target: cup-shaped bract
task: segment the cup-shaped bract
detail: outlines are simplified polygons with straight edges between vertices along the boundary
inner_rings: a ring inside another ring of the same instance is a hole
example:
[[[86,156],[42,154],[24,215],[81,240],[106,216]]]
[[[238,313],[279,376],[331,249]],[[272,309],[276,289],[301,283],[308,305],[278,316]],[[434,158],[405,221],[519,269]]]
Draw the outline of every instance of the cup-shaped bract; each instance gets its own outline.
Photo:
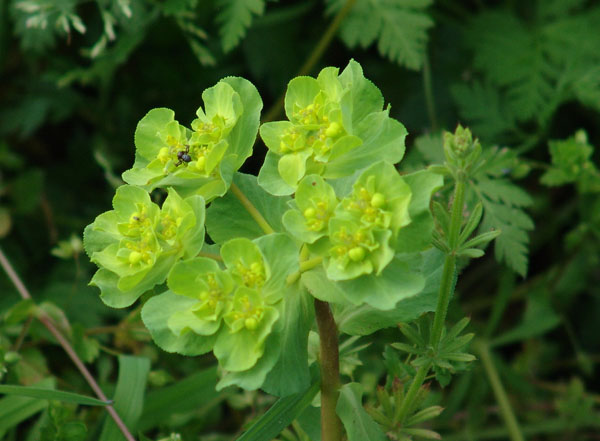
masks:
[[[317,175],[308,175],[300,182],[293,201],[290,202],[291,209],[285,213],[282,219],[284,225],[289,232],[295,237],[301,241],[307,243],[313,243],[317,240],[327,235],[329,220],[339,202],[337,198],[334,190],[324,179]]]
[[[215,261],[207,258],[197,257],[176,263],[168,276],[167,283],[172,292],[178,295],[188,297],[197,301],[195,304],[190,304],[188,308],[179,310],[168,318],[168,328],[177,336],[192,331],[199,335],[209,336],[215,334],[221,327],[223,316],[228,313],[231,308],[231,302],[235,288],[235,284],[230,274],[226,271],[221,270]]]
[[[225,194],[231,182],[233,174],[251,154],[258,127],[262,102],[256,88],[246,79],[235,77],[228,77],[203,92],[204,108],[200,107],[197,111],[197,117],[191,124],[191,130],[178,123],[172,110],[164,108],[152,109],[139,123],[135,132],[136,155],[134,166],[123,174],[123,178],[127,183],[142,186],[148,190],[160,187],[173,186],[183,197],[195,194],[201,195],[208,201]]]
[[[201,196],[192,196],[184,200],[171,188],[162,208],[152,202],[146,190],[135,186],[125,185],[118,188],[113,201],[113,209],[98,216],[94,222],[87,227],[84,233],[84,246],[92,262],[96,263],[99,267],[90,284],[100,287],[102,300],[111,307],[126,307],[135,301],[143,292],[164,281],[171,267],[177,259],[197,254],[202,247],[204,236],[205,201]]]
[[[283,234],[274,234],[252,241],[245,238],[238,238],[225,242],[220,249],[222,263],[203,257],[195,257],[177,262],[169,274],[167,283],[170,290],[149,300],[142,311],[142,316],[157,344],[167,351],[175,351],[188,354],[205,352],[212,349],[221,366],[228,372],[244,372],[254,368],[265,351],[265,341],[274,330],[282,308],[288,273],[297,270],[297,248],[290,238]],[[180,345],[178,341],[185,341],[186,345]],[[154,318],[160,314],[161,320]],[[270,368],[276,360],[271,360]]]
[[[411,223],[408,207],[410,203],[412,194],[411,189],[399,174],[393,165],[382,161],[372,165],[361,174],[353,185],[353,191],[348,197],[344,198],[334,214],[339,217],[349,217],[359,219],[365,228],[384,229],[390,229],[395,237],[399,229]]]
[[[392,234],[389,229],[377,229],[365,227],[357,220],[333,217],[329,223],[329,239],[331,244],[325,264],[328,278],[335,281],[353,279],[363,275],[372,274],[378,275],[393,258],[394,253],[388,242]]]
[[[376,158],[383,159],[392,163],[398,162],[403,156],[406,131],[398,121],[389,118],[388,111],[383,111],[383,99],[379,90],[364,77],[360,66],[356,61],[352,61],[340,75],[337,68],[329,67],[322,70],[317,78],[299,77],[290,81],[285,98],[285,111],[289,121],[267,122],[260,127],[260,134],[269,151],[259,174],[259,184],[269,192],[276,195],[285,195],[295,192],[302,178],[308,174],[319,174],[326,178],[338,178],[350,175]]]

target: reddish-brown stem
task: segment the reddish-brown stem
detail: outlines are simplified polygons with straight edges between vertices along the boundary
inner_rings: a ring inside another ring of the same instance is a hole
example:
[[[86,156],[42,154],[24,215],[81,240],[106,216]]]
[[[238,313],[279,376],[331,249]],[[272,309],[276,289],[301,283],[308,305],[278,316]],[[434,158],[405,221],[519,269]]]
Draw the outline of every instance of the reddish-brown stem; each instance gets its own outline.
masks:
[[[338,334],[336,325],[330,308],[328,303],[315,299],[315,314],[320,336],[320,359],[321,381],[321,425],[322,441],[341,441],[342,437],[342,427],[341,422],[336,412],[336,408],[339,394],[340,381],[339,376],[339,355]]]
[[[40,321],[56,339],[79,370],[99,399],[103,401],[109,401],[94,378],[74,350],[68,341],[58,330],[49,316],[39,308],[36,316]],[[32,298],[29,292],[17,274],[1,249],[0,250],[0,264],[18,291],[22,298],[27,299]],[[107,405],[106,409],[122,433],[128,441],[136,441],[112,405]]]

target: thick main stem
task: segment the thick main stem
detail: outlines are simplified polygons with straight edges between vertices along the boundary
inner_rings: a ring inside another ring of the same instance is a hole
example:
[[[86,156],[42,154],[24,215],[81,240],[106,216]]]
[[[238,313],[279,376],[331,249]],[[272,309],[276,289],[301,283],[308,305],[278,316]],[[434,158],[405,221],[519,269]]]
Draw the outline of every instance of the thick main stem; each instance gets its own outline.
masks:
[[[314,303],[315,307],[315,312],[320,338],[320,360],[321,382],[321,429],[322,441],[342,441],[342,424],[336,412],[336,408],[339,394],[340,381],[339,376],[339,355],[338,334],[337,329],[329,304],[320,300],[315,299]]]
[[[45,314],[45,312],[38,310],[37,318],[48,330],[56,339],[76,366],[100,400],[105,401],[109,401],[96,381],[72,347],[68,341],[58,330],[52,321],[50,317]],[[0,265],[1,265],[23,299],[32,299],[31,295],[13,268],[1,249],[0,250]],[[124,436],[129,441],[136,441],[112,405],[106,405],[106,409]]]

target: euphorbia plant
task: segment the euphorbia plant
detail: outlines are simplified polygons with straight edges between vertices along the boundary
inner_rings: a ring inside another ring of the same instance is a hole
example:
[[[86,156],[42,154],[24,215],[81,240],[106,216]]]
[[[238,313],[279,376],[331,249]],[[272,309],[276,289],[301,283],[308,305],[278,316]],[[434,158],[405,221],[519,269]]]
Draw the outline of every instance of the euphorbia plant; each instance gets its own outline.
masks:
[[[470,337],[463,338],[453,351],[443,346],[454,343],[443,337],[445,314],[455,278],[456,256],[477,257],[483,253],[475,247],[492,239],[495,233],[466,241],[479,222],[481,209],[476,210],[461,233],[465,176],[478,158],[478,145],[463,128],[446,139],[447,165],[402,175],[395,166],[404,157],[406,129],[390,116],[379,89],[364,77],[360,65],[352,60],[342,72],[333,67],[324,68],[316,78],[300,77],[290,81],[284,103],[287,120],[262,124],[259,134],[269,150],[257,178],[237,171],[250,154],[257,137],[262,103],[257,90],[246,80],[229,76],[203,93],[204,104],[189,128],[177,122],[171,109],[152,109],[139,123],[135,133],[136,159],[133,167],[122,175],[127,184],[118,189],[113,202],[114,209],[98,216],[85,230],[85,251],[100,268],[90,283],[100,288],[103,301],[111,307],[127,307],[148,291],[141,315],[156,344],[166,351],[192,356],[213,351],[222,373],[217,389],[232,385],[252,390],[260,388],[279,397],[312,391],[311,384],[321,382],[322,441],[340,440],[343,432],[339,414],[351,441],[367,436],[352,424],[360,417],[371,439],[384,439],[383,429],[398,436],[431,435],[427,430],[411,427],[440,412],[420,410],[417,397],[428,370],[452,370],[452,362],[466,362],[472,358],[461,351]],[[340,385],[337,334],[365,335],[397,323],[411,321],[434,308],[424,293],[439,286],[439,300],[430,341],[403,324],[403,333],[413,338],[413,346],[400,343],[396,347],[418,355],[415,378],[394,387],[396,409],[389,417],[372,408],[373,420],[360,406],[361,387],[357,384]],[[456,178],[457,186],[451,215],[438,203],[438,230],[430,210],[432,194],[442,187],[444,174]],[[320,336],[319,375],[309,370],[308,337],[314,327]],[[435,278],[442,263],[435,245],[447,253],[441,282]],[[449,333],[457,338],[465,322]]]

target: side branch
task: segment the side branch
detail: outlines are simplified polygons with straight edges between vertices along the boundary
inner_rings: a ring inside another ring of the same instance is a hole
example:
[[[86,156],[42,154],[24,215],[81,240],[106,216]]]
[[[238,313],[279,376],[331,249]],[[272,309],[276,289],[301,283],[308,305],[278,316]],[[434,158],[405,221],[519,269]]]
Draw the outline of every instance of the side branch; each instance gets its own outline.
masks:
[[[262,215],[236,184],[231,183],[230,189],[244,207],[264,232],[266,234],[271,234],[275,232]]]

